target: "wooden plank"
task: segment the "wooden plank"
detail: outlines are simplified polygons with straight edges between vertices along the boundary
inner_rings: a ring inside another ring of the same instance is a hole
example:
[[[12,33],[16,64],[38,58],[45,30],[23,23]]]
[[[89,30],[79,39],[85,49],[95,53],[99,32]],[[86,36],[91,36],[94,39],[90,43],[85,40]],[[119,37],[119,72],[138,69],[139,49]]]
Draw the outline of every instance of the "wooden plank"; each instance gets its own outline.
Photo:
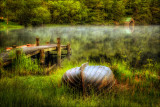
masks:
[[[63,55],[67,56],[67,54],[61,54],[62,57],[62,55],[65,56]],[[49,54],[52,55],[58,55],[56,54]]]
[[[39,49],[38,51],[36,51],[33,53],[26,55],[28,57],[34,56],[35,55],[41,52],[40,51]]]
[[[45,73],[47,74],[51,73],[49,72],[56,67],[56,64],[55,64],[50,67],[45,69]]]
[[[56,50],[56,47],[52,47],[54,48],[50,48],[44,49],[45,52],[50,51]]]

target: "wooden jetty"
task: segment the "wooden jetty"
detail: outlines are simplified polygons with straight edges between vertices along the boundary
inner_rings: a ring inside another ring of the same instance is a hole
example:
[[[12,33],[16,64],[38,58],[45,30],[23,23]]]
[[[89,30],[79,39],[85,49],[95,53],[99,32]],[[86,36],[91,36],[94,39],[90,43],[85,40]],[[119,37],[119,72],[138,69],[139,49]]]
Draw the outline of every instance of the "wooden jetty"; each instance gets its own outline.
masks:
[[[40,64],[42,64],[43,65],[45,61],[45,53],[50,54],[50,51],[57,51],[57,60],[56,58],[57,62],[57,66],[61,66],[61,55],[63,55],[65,54],[61,54],[61,50],[67,50],[67,53],[65,55],[67,55],[68,59],[71,54],[71,49],[70,44],[66,45],[61,45],[60,38],[57,38],[57,44],[49,44],[49,43],[48,41],[46,45],[40,45],[39,38],[36,38],[36,44],[26,44],[28,45],[18,46],[14,45],[10,48],[8,49],[10,50],[1,53],[0,56],[0,67],[5,66],[11,63],[13,59],[17,58],[21,53],[22,55],[22,51],[27,57],[35,56],[33,55],[38,55],[39,53]]]

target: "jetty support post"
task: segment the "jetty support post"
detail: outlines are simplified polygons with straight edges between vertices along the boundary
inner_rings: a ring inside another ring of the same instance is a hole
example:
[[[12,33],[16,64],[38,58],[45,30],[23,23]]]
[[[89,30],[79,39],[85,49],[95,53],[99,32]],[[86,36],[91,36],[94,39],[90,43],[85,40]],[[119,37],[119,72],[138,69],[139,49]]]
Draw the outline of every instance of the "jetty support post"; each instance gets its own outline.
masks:
[[[12,48],[15,49],[16,47],[16,45],[12,45]]]
[[[16,58],[19,59],[21,54],[21,50],[16,50]]]
[[[44,49],[41,49],[40,52],[40,64],[43,65],[45,64],[45,54]]]
[[[51,42],[46,42],[47,45],[51,44],[49,43]]]
[[[60,38],[57,38],[57,66],[59,66],[60,68],[61,64],[61,47]]]
[[[43,51],[45,50],[40,50],[38,54],[37,53],[37,57],[39,61],[40,65],[43,65],[43,56],[44,58]],[[40,42],[38,36],[36,39],[36,47],[37,45],[38,47]]]
[[[70,61],[71,50],[70,43],[68,43],[67,46],[67,57]]]
[[[36,38],[36,46],[39,46],[39,38]]]
[[[50,51],[47,51],[47,63],[50,68],[51,63],[50,65],[51,54],[50,56]],[[47,45],[51,44],[49,43],[51,42],[46,42]]]

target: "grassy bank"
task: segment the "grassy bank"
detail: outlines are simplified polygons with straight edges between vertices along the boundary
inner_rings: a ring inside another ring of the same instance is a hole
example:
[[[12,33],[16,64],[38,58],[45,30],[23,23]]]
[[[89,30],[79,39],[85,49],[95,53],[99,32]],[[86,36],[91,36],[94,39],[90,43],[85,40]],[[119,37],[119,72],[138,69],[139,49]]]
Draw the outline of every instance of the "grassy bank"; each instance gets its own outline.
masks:
[[[112,89],[107,92],[104,92],[99,95],[97,95],[94,93],[84,98],[81,93],[61,85],[61,79],[63,74],[68,70],[72,68],[77,66],[81,66],[81,64],[85,62],[84,61],[78,62],[73,62],[75,63],[65,60],[64,61],[62,65],[63,67],[52,71],[52,74],[45,76],[47,75],[39,76],[32,76],[27,74],[24,76],[15,76],[11,78],[7,77],[2,77],[0,80],[0,103],[1,107],[4,106],[110,106],[108,107],[115,106],[127,106],[131,107],[140,106],[146,106],[144,107],[150,106],[157,107],[160,105],[159,100],[160,95],[159,88],[159,80],[158,75],[156,71],[152,71],[148,69],[144,69],[143,71],[138,71],[138,70],[134,72],[129,68],[122,62],[119,62],[115,61],[111,63],[103,62],[98,63],[94,62],[89,62],[90,65],[104,65],[110,67],[115,75],[116,81],[116,83]]]
[[[9,30],[16,29],[20,29],[25,27],[23,26],[18,24],[10,21],[9,20],[8,25],[6,21],[2,22],[0,22],[0,31]]]

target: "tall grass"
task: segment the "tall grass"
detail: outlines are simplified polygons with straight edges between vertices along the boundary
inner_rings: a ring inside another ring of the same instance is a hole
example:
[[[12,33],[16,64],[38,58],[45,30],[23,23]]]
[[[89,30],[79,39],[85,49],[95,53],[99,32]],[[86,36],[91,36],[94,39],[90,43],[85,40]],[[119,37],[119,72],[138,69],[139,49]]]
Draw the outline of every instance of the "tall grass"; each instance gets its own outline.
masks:
[[[44,72],[43,68],[40,65],[38,59],[32,59],[31,57],[27,57],[21,50],[18,50],[22,52],[21,53],[20,55],[16,55],[16,54],[15,50],[11,50],[9,54],[9,57],[12,58],[13,58],[12,61],[12,63],[6,67],[5,66],[5,70],[3,67],[0,68],[1,72],[1,77],[9,76],[10,77],[18,75],[29,75],[33,74],[31,75],[38,74],[43,74]]]
[[[117,106],[127,106],[131,107],[140,106],[154,106],[154,107],[159,105],[159,97],[160,93],[156,85],[158,85],[156,77],[152,76],[153,74],[147,71],[142,72],[146,75],[138,74],[142,71],[138,71],[134,72],[123,63],[125,62],[119,62],[115,61],[112,63],[101,62],[99,63],[93,62],[89,62],[90,65],[97,65],[101,64],[102,65],[109,66],[112,70],[115,75],[115,77],[117,80],[116,84],[109,91],[98,94],[99,95],[93,93],[90,95],[84,97],[81,92],[77,92],[77,90],[64,86],[61,82],[62,75],[68,70],[74,67],[79,66],[86,61],[75,62],[64,60],[63,64],[62,62],[62,67],[52,71],[52,72],[53,73],[48,76],[37,76],[39,75],[33,76],[30,75],[26,76],[16,76],[12,78],[4,77],[0,79],[0,105],[3,106],[110,106],[108,107]],[[26,69],[25,65],[20,65],[23,67],[19,69],[22,69]],[[127,78],[130,78],[129,83],[127,79]],[[30,62],[30,59],[26,60]],[[18,68],[20,66],[17,66],[17,70]],[[24,59],[26,58],[23,55]],[[31,72],[33,71],[29,71],[27,72]],[[35,67],[36,69],[36,66],[32,66]],[[31,69],[32,70],[35,68]]]

